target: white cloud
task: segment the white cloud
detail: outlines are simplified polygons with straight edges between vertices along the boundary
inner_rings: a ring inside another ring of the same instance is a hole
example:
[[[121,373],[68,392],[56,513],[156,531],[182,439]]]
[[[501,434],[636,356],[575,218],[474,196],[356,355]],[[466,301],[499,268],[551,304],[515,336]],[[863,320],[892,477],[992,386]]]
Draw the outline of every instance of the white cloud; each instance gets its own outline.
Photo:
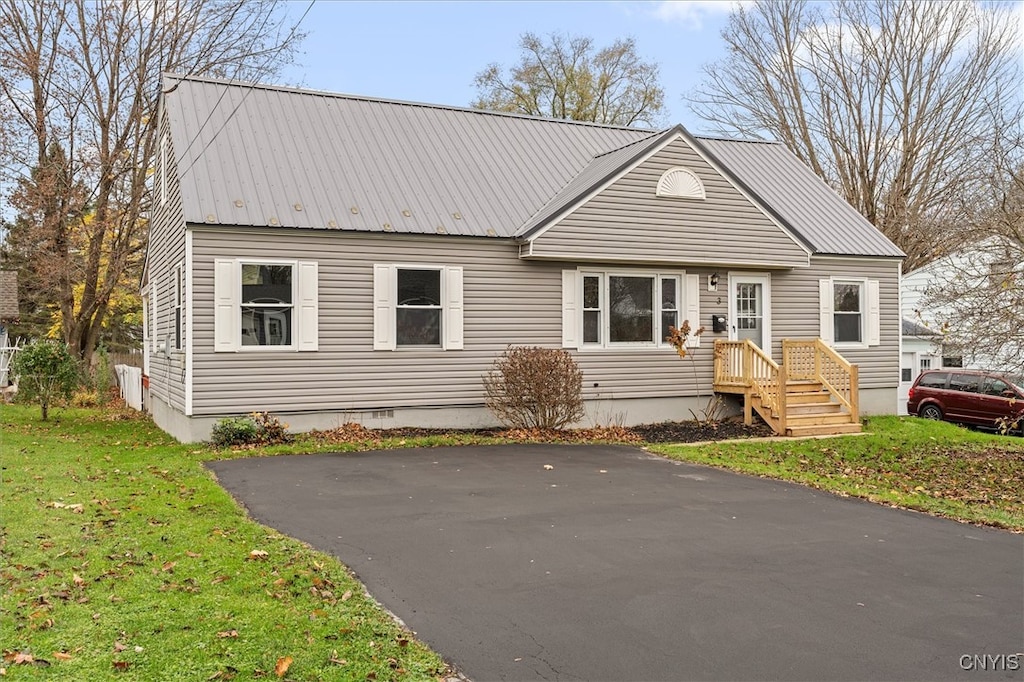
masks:
[[[705,18],[712,16],[728,14],[740,6],[754,4],[749,0],[662,0],[655,3],[651,13],[655,18],[668,23],[680,24],[691,30],[702,30]]]

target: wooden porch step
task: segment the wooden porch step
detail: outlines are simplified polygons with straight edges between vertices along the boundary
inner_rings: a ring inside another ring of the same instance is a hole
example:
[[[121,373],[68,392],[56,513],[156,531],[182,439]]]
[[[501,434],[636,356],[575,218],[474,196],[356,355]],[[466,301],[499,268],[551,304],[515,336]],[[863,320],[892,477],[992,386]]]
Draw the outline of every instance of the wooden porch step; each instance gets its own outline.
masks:
[[[849,423],[845,424],[816,425],[812,426],[787,426],[786,433],[787,436],[795,437],[819,435],[834,435],[860,433],[862,429],[860,423]]]
[[[824,386],[820,382],[805,380],[790,380],[786,382],[786,390],[787,394],[810,392],[821,392],[824,390]]]
[[[786,421],[787,427],[827,425],[850,423],[851,418],[849,413],[845,412],[830,414],[817,413],[805,414],[788,414]]]
[[[790,416],[813,414],[827,414],[840,413],[843,407],[838,403],[829,401],[825,401],[812,403],[799,403],[795,404],[789,403],[787,398],[787,411]]]
[[[828,392],[823,391],[819,392],[803,392],[787,393],[786,401],[788,406],[805,405],[816,405],[833,403],[831,396]]]

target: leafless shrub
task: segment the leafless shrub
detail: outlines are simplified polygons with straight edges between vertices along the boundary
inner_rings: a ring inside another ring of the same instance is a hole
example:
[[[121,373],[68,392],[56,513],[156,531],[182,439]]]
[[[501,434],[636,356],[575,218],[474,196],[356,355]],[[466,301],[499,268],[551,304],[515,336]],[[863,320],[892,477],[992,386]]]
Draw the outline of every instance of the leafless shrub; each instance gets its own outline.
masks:
[[[492,368],[483,378],[487,406],[506,427],[522,429],[560,429],[580,420],[585,414],[582,396],[582,374],[574,359],[566,350],[536,347],[509,347],[497,358]]]

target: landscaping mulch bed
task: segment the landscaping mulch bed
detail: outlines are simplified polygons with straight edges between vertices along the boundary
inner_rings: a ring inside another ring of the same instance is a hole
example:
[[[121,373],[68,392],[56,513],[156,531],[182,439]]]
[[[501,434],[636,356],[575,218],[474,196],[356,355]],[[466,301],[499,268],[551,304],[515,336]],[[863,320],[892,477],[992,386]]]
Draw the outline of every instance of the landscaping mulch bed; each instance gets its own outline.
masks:
[[[580,429],[552,430],[524,429],[472,429],[464,430],[417,428],[369,429],[357,424],[350,423],[329,431],[316,431],[311,434],[316,440],[328,443],[380,441],[392,439],[418,438],[436,436],[446,437],[467,436],[483,438],[492,437],[525,442],[555,442],[578,443],[594,442],[651,443],[683,443],[764,437],[773,435],[771,429],[761,421],[749,427],[739,421],[726,420],[721,422],[702,424],[695,421],[666,422],[628,427],[615,426]]]

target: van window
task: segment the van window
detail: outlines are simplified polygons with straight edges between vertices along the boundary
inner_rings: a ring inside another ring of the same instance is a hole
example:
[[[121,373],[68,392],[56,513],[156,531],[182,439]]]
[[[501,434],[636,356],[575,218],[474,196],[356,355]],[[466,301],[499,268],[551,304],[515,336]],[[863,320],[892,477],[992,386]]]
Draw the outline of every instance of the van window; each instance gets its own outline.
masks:
[[[921,375],[918,384],[919,387],[939,388],[945,388],[945,387],[949,374],[945,372],[935,372]]]
[[[998,396],[1002,396],[1005,391],[1011,390],[1009,385],[1007,383],[1000,379],[992,377],[987,377],[983,386],[982,392],[989,395]]]
[[[949,389],[965,392],[978,392],[980,376],[969,374],[952,373],[950,378]]]

